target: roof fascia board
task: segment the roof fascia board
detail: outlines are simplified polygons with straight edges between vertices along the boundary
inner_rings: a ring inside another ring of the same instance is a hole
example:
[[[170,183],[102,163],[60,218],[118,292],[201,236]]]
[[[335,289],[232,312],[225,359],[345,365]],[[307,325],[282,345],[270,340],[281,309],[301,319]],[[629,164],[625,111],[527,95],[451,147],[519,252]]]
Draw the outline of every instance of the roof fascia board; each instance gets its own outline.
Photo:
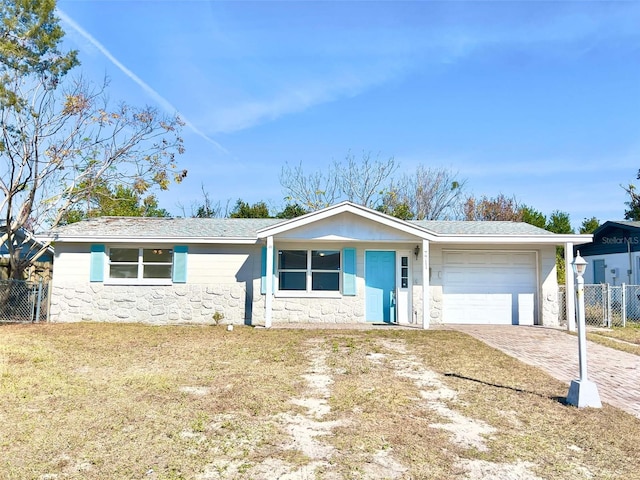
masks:
[[[401,220],[367,208],[347,202],[343,202],[334,206],[283,222],[274,226],[262,229],[257,232],[257,238],[264,238],[277,235],[292,229],[298,228],[344,213],[351,213],[362,218],[396,229],[423,239],[431,240],[436,237],[432,232],[421,227],[410,224]]]
[[[259,243],[256,238],[247,238],[219,237],[215,238],[207,237],[101,237],[97,236],[85,237],[73,237],[70,236],[66,237],[51,237],[52,243],[100,243],[121,244],[125,243],[148,244],[168,243],[173,244],[246,244],[250,245]]]
[[[497,244],[530,244],[563,245],[567,243],[572,243],[575,245],[583,244],[592,242],[593,237],[591,234],[583,235],[561,235],[556,234],[552,235],[458,235],[438,236],[434,243],[451,243],[470,244],[474,243]]]
[[[605,230],[609,228],[620,228],[624,230],[629,230],[636,231],[640,230],[640,227],[616,221],[607,221],[596,229],[593,233],[595,235],[600,233]]]

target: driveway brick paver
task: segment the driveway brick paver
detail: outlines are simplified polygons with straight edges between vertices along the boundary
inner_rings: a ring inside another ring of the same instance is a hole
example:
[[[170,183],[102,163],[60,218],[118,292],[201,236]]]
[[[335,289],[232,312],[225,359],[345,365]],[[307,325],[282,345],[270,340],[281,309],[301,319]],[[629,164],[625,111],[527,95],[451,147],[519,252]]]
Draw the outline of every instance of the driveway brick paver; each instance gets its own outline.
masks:
[[[568,384],[573,380],[579,378],[578,349],[578,337],[557,329],[526,326],[502,326],[456,325],[451,328],[468,334],[499,350],[524,362],[542,369],[552,376]],[[597,384],[601,400],[640,418],[640,356],[623,352],[588,341],[587,346],[587,360],[588,377]]]

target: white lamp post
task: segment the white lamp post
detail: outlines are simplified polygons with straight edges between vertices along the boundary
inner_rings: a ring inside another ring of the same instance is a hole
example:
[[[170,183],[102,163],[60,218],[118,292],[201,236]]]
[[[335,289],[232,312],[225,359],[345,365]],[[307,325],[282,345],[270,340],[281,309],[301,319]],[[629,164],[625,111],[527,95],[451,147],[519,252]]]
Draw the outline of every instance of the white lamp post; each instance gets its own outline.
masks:
[[[583,275],[586,269],[587,263],[580,255],[579,250],[572,264],[574,272],[576,276],[577,290],[577,321],[579,353],[579,362],[580,376],[579,380],[572,380],[567,398],[567,403],[579,407],[586,407],[601,408],[601,403],[596,383],[588,381],[587,371],[586,335],[585,316],[584,287],[584,282]]]

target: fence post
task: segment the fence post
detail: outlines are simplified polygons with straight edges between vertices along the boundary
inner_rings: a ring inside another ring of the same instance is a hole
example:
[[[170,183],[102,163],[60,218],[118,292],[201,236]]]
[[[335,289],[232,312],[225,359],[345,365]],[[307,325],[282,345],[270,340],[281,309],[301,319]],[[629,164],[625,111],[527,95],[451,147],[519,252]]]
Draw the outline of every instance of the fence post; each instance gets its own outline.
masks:
[[[622,306],[622,326],[625,327],[626,325],[626,287],[624,283],[622,285],[622,300],[621,298]]]
[[[608,283],[606,284],[601,284],[602,293],[603,311],[603,324],[607,325],[611,323],[612,313],[612,307],[611,296],[612,292],[611,287]]]
[[[36,316],[35,321],[38,322],[40,321],[40,313],[42,297],[42,291],[43,283],[42,278],[40,278],[38,284],[37,304],[36,309]]]

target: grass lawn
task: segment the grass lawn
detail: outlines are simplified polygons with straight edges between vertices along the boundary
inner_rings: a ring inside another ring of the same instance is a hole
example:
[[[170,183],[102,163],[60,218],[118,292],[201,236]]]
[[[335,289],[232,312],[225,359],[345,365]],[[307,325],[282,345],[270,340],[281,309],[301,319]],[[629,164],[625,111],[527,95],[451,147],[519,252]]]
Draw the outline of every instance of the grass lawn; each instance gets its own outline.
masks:
[[[640,479],[640,419],[606,405],[601,410],[575,408],[561,403],[569,388],[535,368],[523,364],[463,334],[451,331],[371,330],[307,330],[206,327],[154,327],[137,325],[86,324],[7,325],[0,328],[0,478],[5,479],[370,479]]]
[[[588,331],[588,339],[606,346],[630,353],[640,355],[640,324],[629,324],[626,328],[618,327],[611,329],[600,329]]]

